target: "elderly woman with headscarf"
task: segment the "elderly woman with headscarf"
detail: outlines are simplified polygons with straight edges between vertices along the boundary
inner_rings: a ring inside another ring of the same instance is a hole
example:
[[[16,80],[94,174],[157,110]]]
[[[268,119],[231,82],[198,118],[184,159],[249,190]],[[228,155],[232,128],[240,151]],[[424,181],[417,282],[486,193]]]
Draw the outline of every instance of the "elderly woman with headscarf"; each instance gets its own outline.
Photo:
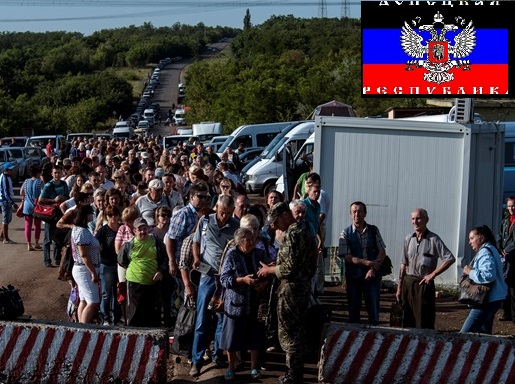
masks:
[[[259,295],[267,290],[268,281],[257,278],[256,274],[261,262],[267,262],[265,250],[256,249],[257,235],[250,228],[239,228],[235,233],[234,237],[235,247],[229,249],[223,261],[221,270],[220,281],[225,290],[224,307],[225,313],[222,328],[221,348],[227,350],[228,354],[229,368],[224,376],[226,380],[234,379],[238,351],[251,350],[251,377],[255,379],[261,377],[259,369],[259,351],[263,349],[265,340],[265,330],[264,325],[258,321]]]

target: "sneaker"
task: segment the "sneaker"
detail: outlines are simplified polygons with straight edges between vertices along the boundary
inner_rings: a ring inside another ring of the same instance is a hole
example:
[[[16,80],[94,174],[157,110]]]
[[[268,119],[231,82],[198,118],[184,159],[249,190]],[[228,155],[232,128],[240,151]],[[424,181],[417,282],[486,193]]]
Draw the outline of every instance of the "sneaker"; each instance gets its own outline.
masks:
[[[230,381],[234,380],[235,376],[235,371],[233,370],[229,370],[225,372],[224,377],[224,378],[226,381]]]
[[[15,241],[9,240],[3,240],[3,244],[17,244]]]
[[[35,250],[41,250],[43,249],[41,245],[39,244],[35,244],[34,247]]]
[[[189,375],[193,377],[197,377],[201,375],[200,374],[201,367],[198,363],[196,364],[192,364],[191,368],[189,372]]]
[[[256,369],[253,369],[251,372],[251,376],[253,379],[257,379],[261,377],[262,377],[262,375],[260,371]]]

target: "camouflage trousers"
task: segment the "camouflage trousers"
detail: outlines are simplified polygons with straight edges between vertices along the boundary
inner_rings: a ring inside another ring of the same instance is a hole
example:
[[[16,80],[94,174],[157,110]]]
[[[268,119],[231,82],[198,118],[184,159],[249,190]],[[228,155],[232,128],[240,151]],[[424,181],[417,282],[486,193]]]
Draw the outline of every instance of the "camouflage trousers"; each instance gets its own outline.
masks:
[[[279,342],[286,355],[286,360],[287,372],[286,377],[295,383],[303,383],[303,369],[304,363],[303,358],[303,354],[305,342],[305,335],[306,321],[310,292],[310,285],[309,280],[302,284],[297,284],[287,283],[283,281],[277,292],[278,334]]]

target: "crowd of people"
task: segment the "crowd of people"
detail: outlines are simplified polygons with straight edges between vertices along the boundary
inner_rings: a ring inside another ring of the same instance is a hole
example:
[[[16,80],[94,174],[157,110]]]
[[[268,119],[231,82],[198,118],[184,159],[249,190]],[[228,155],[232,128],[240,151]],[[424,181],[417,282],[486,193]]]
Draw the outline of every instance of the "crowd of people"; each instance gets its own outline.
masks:
[[[233,380],[242,361],[242,352],[250,351],[250,376],[255,379],[261,376],[268,332],[275,331],[274,346],[282,348],[286,355],[287,373],[280,379],[281,383],[302,383],[307,311],[311,301],[323,292],[325,270],[323,252],[325,221],[330,203],[319,176],[311,170],[300,177],[295,198],[288,204],[281,193],[272,190],[266,195],[265,204],[251,204],[242,187],[237,152],[226,153],[220,158],[209,148],[185,142],[173,148],[161,148],[159,137],[148,136],[137,140],[77,138],[57,155],[49,153],[51,161],[41,169],[32,167],[20,190],[25,239],[28,251],[43,251],[43,262],[46,267],[59,266],[66,235],[69,239],[74,262],[72,283],[79,291],[78,322],[89,323],[101,319],[102,324],[150,327],[173,326],[176,304],[190,299],[196,303],[195,331],[191,352],[191,376],[199,376],[207,359],[225,369],[225,380]],[[434,279],[455,263],[455,258],[437,234],[426,228],[430,217],[425,209],[417,208],[410,214],[414,231],[405,238],[396,297],[404,309],[404,326],[434,329],[436,312]],[[515,198],[510,198],[499,244],[488,227],[476,227],[470,232],[469,243],[477,255],[463,270],[475,283],[493,285],[486,302],[472,309],[461,331],[491,333],[495,314],[506,298],[503,318],[511,320],[515,307],[513,282],[509,294],[505,281],[513,280],[513,270],[515,206]],[[367,208],[365,203],[356,200],[348,206],[352,224],[341,232],[339,254],[345,262],[346,288],[350,323],[361,323],[362,298],[370,325],[378,325],[382,264],[386,257],[386,246],[377,227],[366,222]],[[9,214],[18,208],[14,203],[8,165],[0,178],[3,220],[2,233],[4,243],[13,241],[8,236]],[[58,221],[44,223],[44,241],[40,244],[42,223],[32,216],[36,202],[58,205],[62,215]],[[211,311],[209,306],[218,281],[225,289],[223,313]],[[273,319],[266,327],[260,312],[265,301]]]

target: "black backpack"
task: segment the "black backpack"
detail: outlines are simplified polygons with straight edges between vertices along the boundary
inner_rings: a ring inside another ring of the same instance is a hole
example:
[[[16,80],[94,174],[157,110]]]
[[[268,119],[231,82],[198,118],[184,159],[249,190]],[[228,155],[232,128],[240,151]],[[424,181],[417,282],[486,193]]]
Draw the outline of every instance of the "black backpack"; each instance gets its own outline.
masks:
[[[19,294],[18,289],[15,289],[11,284],[6,287],[2,286],[0,289],[0,320],[13,320],[20,316],[24,314],[24,307],[23,302]]]

